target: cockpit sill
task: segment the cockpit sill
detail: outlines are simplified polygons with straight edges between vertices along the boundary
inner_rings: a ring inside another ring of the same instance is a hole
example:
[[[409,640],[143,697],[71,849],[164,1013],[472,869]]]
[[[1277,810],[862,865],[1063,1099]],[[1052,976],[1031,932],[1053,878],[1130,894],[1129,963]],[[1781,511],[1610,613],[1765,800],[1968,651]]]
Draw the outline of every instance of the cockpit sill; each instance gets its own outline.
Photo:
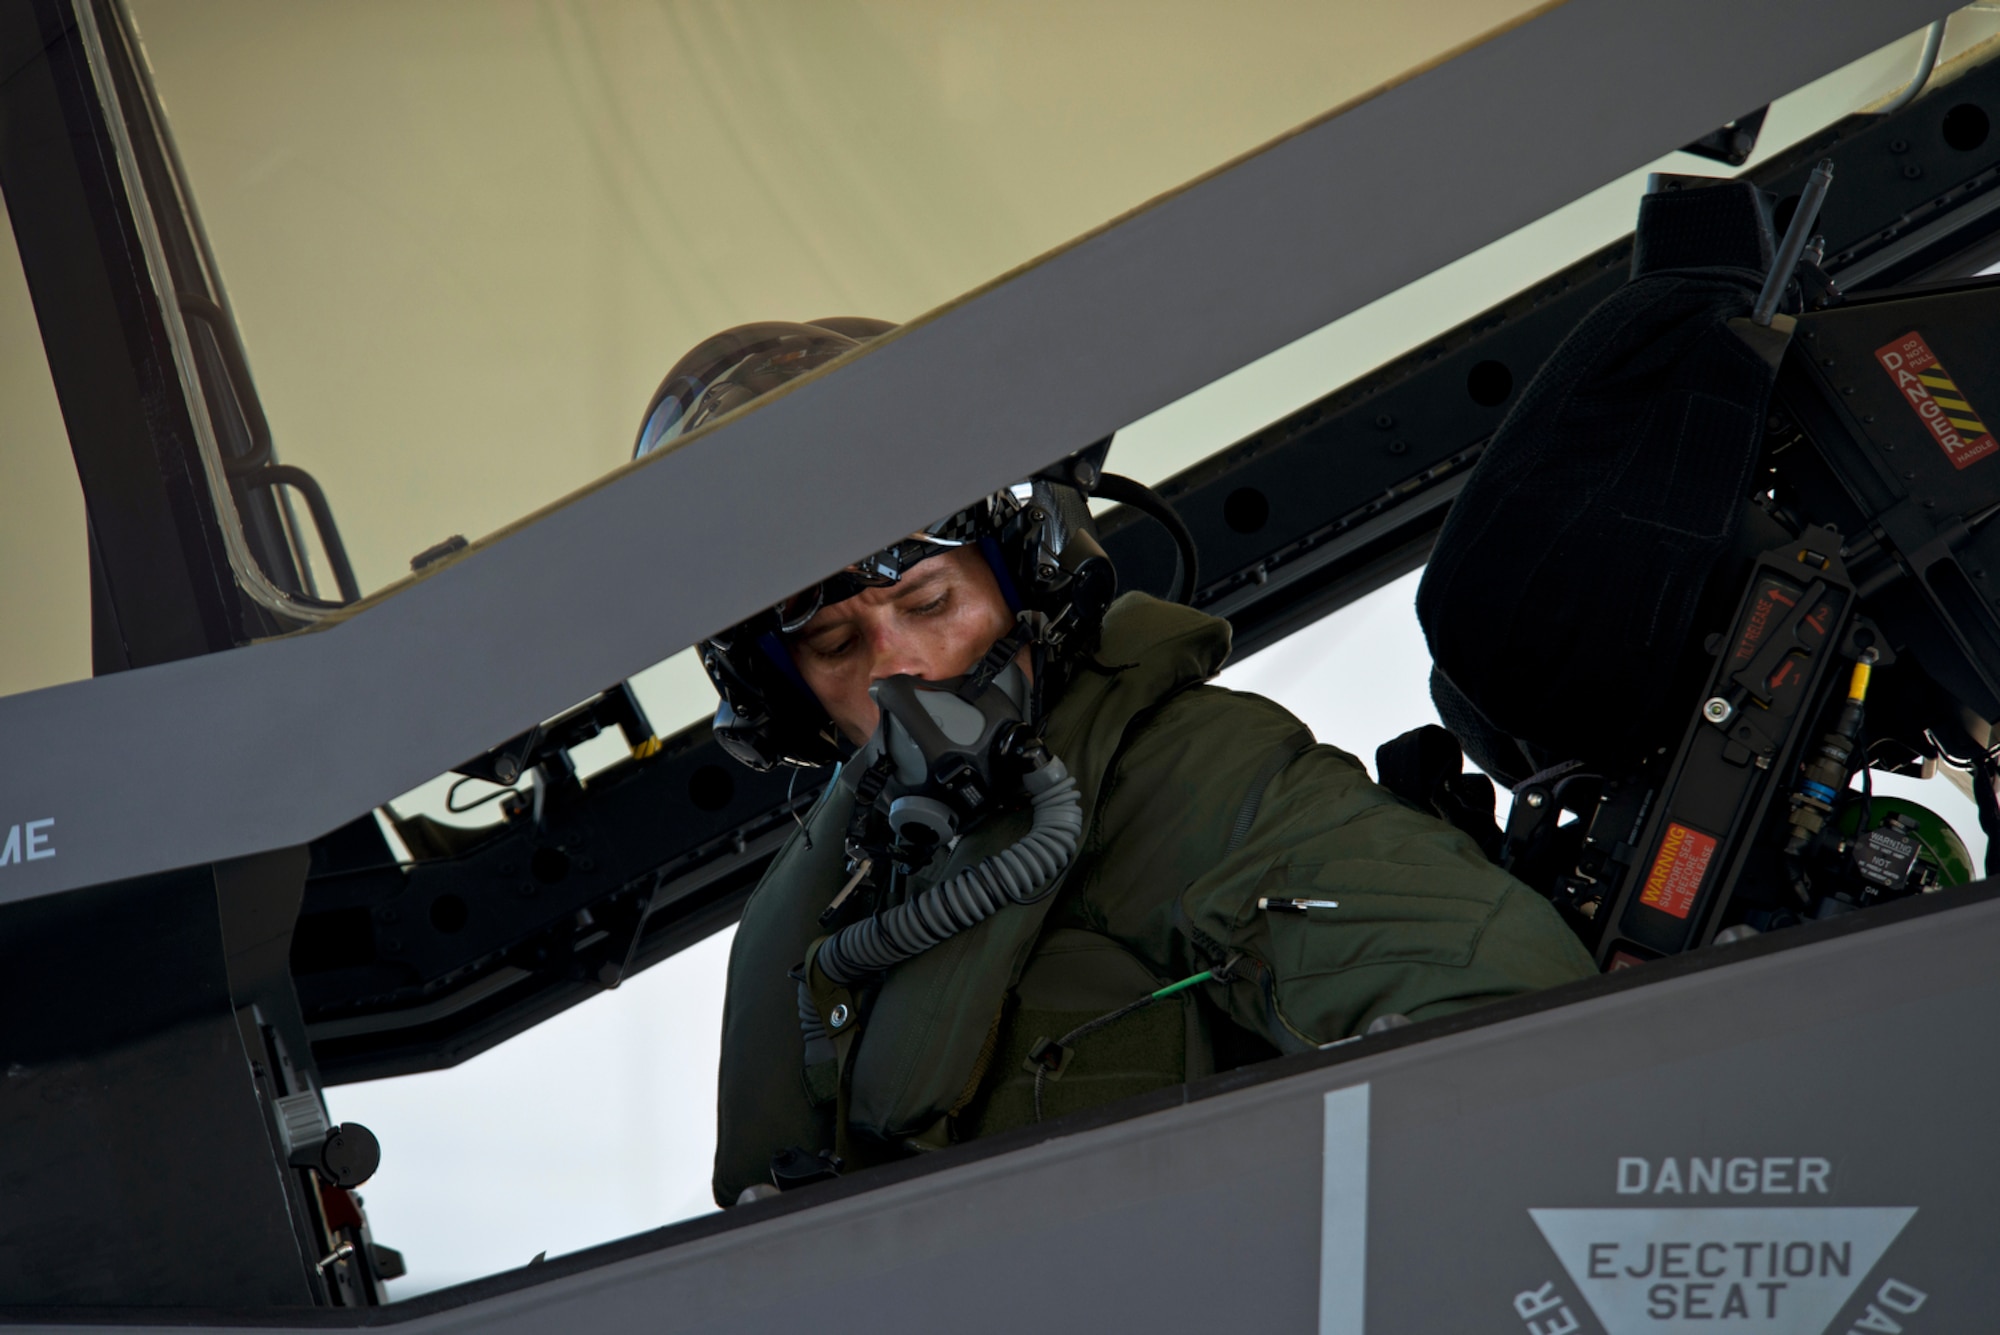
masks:
[[[1870,934],[1892,932],[2000,899],[2000,883],[1983,881],[1580,980],[1544,991],[1483,1005],[1461,1013],[1329,1044],[1318,1051],[1277,1057],[1205,1078],[802,1188],[549,1259],[538,1257],[526,1265],[373,1309],[176,1309],[173,1325],[255,1325],[276,1329],[340,1329],[396,1326],[486,1303],[793,1216],[1000,1159],[1023,1150],[1309,1075],[1337,1071],[1336,1086],[1379,1077],[1401,1065],[1394,1055],[1446,1059],[1469,1039],[1482,1044],[1616,1006],[1617,999],[1705,988],[1727,977],[1745,978],[1760,968]],[[158,1308],[0,1308],[0,1320],[83,1326],[155,1325],[162,1319]]]

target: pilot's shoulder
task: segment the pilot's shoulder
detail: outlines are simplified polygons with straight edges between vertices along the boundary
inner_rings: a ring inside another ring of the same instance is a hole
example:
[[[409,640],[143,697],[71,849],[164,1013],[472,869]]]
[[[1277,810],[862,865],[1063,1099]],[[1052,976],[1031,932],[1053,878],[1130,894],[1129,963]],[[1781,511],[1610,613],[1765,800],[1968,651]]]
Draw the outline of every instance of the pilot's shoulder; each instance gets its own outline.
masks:
[[[1349,813],[1379,801],[1395,801],[1373,785],[1358,760],[1335,747],[1317,744],[1309,728],[1291,712],[1262,696],[1201,684],[1174,693],[1128,731],[1116,761],[1111,793],[1142,827],[1157,829],[1162,823],[1189,822],[1231,834],[1248,804],[1253,818],[1265,792],[1291,788],[1297,801],[1301,777],[1325,811]]]
[[[1315,737],[1305,722],[1279,704],[1260,695],[1205,683],[1183,690],[1164,702],[1144,732],[1154,745],[1170,739],[1185,744],[1197,741],[1212,748],[1211,756],[1257,757],[1252,763],[1260,766],[1273,750],[1288,758],[1311,752],[1315,757],[1349,770],[1365,783],[1367,771],[1356,757]]]

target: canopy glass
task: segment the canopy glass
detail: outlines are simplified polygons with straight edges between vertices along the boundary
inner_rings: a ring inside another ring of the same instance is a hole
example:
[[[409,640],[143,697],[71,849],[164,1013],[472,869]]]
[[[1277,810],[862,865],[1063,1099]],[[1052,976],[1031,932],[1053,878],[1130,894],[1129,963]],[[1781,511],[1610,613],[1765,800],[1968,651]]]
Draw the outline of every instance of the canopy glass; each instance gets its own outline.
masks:
[[[1390,24],[1358,0],[1250,0],[1227,15],[1198,2],[916,6],[887,0],[772,0],[771,4],[379,3],[296,9],[235,0],[132,0],[131,12],[230,299],[282,461],[311,471],[328,495],[364,592],[409,575],[411,557],[456,534],[475,540],[591,482],[629,458],[641,412],[668,365],[703,336],[744,321],[863,314],[901,321],[936,307],[1382,83],[1520,17],[1528,0],[1438,0]]]
[[[903,320],[933,308],[1343,103],[1524,16],[1522,0],[1448,0],[1390,22],[1364,4],[1261,0],[1220,22],[1196,5],[907,6],[876,0],[766,4],[368,4],[293,11],[231,0],[130,0],[129,9],[236,318],[279,459],[308,470],[325,489],[364,592],[407,577],[412,556],[457,533],[475,541],[587,485],[627,459],[642,408],[666,366],[701,336],[742,320],[863,312]],[[1121,434],[1118,467],[1150,480],[1192,463],[1625,230],[1636,178],[1450,270]],[[87,568],[75,492],[24,286],[3,295],[12,451],[7,532],[25,554],[8,560],[10,651],[0,692],[88,673]],[[1915,39],[1774,108],[1759,155],[1894,87],[1909,67]],[[317,540],[294,541],[323,596],[336,597]],[[1990,28],[1968,13],[1955,19],[1946,57]],[[663,701],[665,724],[700,707]]]

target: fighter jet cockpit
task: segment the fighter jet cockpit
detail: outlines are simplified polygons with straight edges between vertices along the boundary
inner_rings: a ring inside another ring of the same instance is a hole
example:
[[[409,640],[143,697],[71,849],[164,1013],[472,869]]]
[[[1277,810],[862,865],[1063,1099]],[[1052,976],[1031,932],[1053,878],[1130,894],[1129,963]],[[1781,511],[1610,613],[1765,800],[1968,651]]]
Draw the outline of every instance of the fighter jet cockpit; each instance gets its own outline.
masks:
[[[276,8],[224,0],[12,0],[0,9],[0,180],[15,263],[0,262],[0,376],[12,431],[0,465],[1,976],[0,1316],[51,1328],[398,1326],[936,1329],[1004,1273],[1022,1319],[1063,1330],[1311,1325],[1337,1335],[1524,1325],[1530,1332],[1945,1330],[1992,1311],[1988,1062],[2000,928],[2000,439],[2000,9],[1839,0],[1755,7],[1467,0],[1387,15],[1358,2],[1244,7],[529,3]]]

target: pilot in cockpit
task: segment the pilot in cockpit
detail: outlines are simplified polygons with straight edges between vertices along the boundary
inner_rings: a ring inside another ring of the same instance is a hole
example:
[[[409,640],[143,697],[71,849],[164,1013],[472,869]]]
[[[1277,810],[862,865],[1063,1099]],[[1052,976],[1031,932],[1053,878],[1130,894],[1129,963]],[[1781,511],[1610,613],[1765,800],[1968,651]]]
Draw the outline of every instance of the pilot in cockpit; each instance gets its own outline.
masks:
[[[1100,446],[971,504],[703,642],[701,658],[721,697],[714,732],[733,757],[754,768],[837,765],[835,776],[750,898],[732,948],[722,1042],[715,1194],[721,1204],[1174,1085],[1231,1067],[1591,975],[1592,960],[1545,900],[1492,864],[1469,836],[1373,784],[1362,765],[1271,701],[1206,684],[1230,652],[1228,622],[1139,592],[1120,594],[1086,506],[1103,475]],[[648,412],[636,451],[642,456],[889,330],[878,320],[745,324],[701,342],[671,370]]]

